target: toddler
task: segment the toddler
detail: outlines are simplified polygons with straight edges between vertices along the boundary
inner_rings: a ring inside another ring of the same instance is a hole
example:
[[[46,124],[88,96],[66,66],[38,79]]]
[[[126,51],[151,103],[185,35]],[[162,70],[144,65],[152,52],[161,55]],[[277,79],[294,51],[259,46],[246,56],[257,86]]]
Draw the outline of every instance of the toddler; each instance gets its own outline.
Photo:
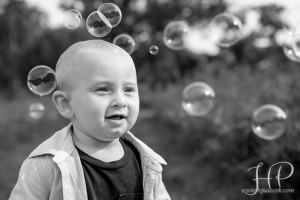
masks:
[[[90,40],[76,43],[67,49],[59,58],[56,67],[57,90],[53,94],[52,99],[61,116],[70,119],[70,124],[55,134],[36,148],[23,163],[20,170],[18,180],[10,196],[10,200],[100,200],[169,200],[170,197],[162,181],[162,164],[166,164],[165,160],[138,139],[129,131],[136,122],[139,111],[139,98],[135,65],[129,54],[118,46],[102,40]]]

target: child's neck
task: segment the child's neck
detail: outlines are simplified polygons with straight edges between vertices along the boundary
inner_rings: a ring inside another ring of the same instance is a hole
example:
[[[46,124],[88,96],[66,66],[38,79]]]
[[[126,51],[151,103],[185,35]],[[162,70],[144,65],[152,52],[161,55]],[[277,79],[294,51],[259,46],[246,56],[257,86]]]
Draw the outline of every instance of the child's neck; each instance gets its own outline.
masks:
[[[124,151],[123,147],[118,138],[112,141],[100,141],[89,143],[83,143],[79,138],[78,139],[74,133],[73,136],[73,140],[75,145],[80,149],[89,155],[99,160],[106,162],[110,162],[118,160],[122,158],[124,154]]]

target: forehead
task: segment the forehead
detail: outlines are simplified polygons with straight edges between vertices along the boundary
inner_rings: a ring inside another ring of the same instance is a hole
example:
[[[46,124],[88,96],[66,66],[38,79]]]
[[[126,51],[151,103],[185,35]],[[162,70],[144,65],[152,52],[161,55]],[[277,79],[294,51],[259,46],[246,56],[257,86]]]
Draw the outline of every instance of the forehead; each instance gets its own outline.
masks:
[[[122,53],[116,52],[106,52],[102,50],[96,49],[94,50],[90,49],[92,50],[87,50],[80,52],[76,55],[73,57],[75,57],[75,61],[73,63],[75,69],[82,72],[91,70],[98,71],[100,70],[104,72],[107,71],[115,71],[113,72],[122,71],[127,71],[136,73],[135,72],[135,67],[133,61],[130,56]]]
[[[117,59],[118,60],[120,59],[129,61],[132,60],[128,53],[127,54],[121,51],[115,50],[110,50],[98,48],[93,47],[93,48],[84,49],[80,49],[74,52],[72,56],[75,63],[77,62],[84,61],[88,61],[90,60],[91,62],[95,61],[96,58],[98,58],[98,60],[109,60],[109,59],[113,60]]]
[[[104,52],[100,50],[90,50],[86,51],[83,51],[77,54],[74,60],[73,65],[73,71],[69,74],[71,79],[72,85],[74,85],[74,81],[81,84],[83,82],[87,84],[90,83],[103,80],[118,82],[127,81],[136,83],[136,72],[134,64],[130,56],[125,54],[120,53],[108,52]]]

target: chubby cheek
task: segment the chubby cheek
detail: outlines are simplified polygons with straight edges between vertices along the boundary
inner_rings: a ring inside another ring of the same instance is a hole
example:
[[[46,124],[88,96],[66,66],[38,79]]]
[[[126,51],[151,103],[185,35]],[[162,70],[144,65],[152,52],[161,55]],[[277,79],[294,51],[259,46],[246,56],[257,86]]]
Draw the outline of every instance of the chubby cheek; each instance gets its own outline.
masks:
[[[129,106],[130,110],[130,120],[132,125],[133,127],[133,125],[137,119],[139,112],[139,99],[137,98],[136,100],[132,102]]]
[[[101,107],[101,104],[99,104],[95,107],[94,107],[90,110],[91,116],[91,120],[97,120],[101,123],[104,123],[105,117],[105,107],[103,104]]]
[[[100,103],[95,103],[89,102],[88,104],[87,102],[85,106],[80,109],[82,109],[84,114],[83,115],[82,117],[85,117],[85,120],[96,121],[103,123],[105,114],[105,110],[104,108],[105,106]]]

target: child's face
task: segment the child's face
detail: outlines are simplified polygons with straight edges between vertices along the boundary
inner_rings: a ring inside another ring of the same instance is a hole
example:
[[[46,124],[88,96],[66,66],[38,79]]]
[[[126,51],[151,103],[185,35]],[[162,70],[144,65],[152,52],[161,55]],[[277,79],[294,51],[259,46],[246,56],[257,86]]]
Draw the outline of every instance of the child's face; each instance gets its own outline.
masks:
[[[101,55],[98,51],[92,51],[94,52],[83,53],[77,59],[76,65],[70,75],[71,77],[71,87],[69,91],[70,102],[70,106],[74,114],[72,121],[75,134],[76,133],[83,134],[97,140],[106,141],[111,141],[123,135],[126,131],[130,130],[135,123],[139,112],[139,100],[136,73],[134,64],[129,56],[120,55],[106,56]]]

